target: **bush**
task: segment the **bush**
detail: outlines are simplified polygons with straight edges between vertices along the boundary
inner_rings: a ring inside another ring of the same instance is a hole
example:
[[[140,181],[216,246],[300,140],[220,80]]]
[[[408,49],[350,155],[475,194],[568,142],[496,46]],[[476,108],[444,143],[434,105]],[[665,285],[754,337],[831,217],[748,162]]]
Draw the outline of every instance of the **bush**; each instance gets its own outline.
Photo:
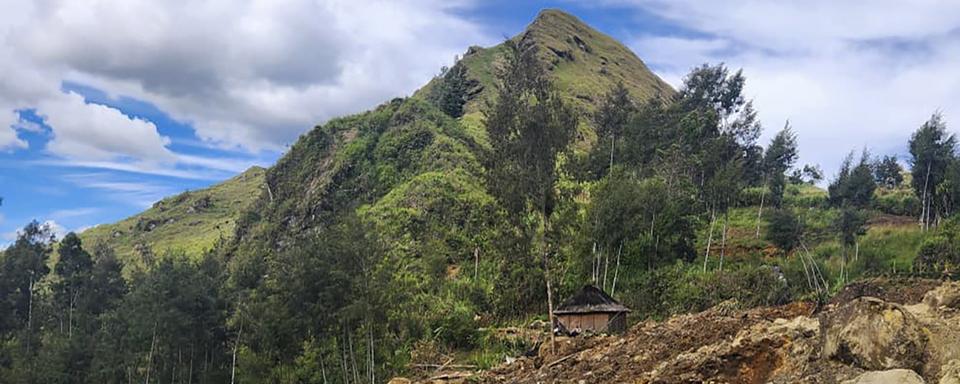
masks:
[[[917,216],[920,214],[921,202],[912,191],[905,189],[899,189],[895,190],[888,190],[878,191],[872,203],[872,208],[886,214],[904,216]]]
[[[949,266],[956,266],[960,260],[960,253],[955,245],[946,236],[934,236],[923,241],[914,261],[914,265],[919,273],[935,273],[947,270]]]

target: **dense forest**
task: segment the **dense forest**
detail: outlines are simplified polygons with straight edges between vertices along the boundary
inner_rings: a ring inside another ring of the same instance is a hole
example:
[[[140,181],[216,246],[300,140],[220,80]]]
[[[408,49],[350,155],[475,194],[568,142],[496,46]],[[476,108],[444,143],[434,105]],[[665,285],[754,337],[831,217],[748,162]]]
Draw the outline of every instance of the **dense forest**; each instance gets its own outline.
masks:
[[[659,84],[642,89],[641,74],[608,78],[591,98],[571,91],[570,67],[591,57],[612,56],[595,37],[559,41],[573,51],[559,51],[542,24],[500,45],[462,58],[412,97],[392,100],[368,112],[333,120],[306,133],[267,174],[263,191],[237,222],[234,234],[203,253],[138,247],[135,260],[119,257],[107,243],[85,243],[74,233],[59,239],[38,222],[28,224],[0,258],[0,379],[4,383],[184,383],[265,382],[288,383],[376,383],[421,363],[442,363],[449,358],[487,368],[535,346],[497,337],[493,329],[547,319],[553,305],[586,283],[599,286],[632,309],[631,322],[709,308],[726,300],[742,307],[782,304],[798,299],[825,300],[849,281],[869,275],[950,275],[960,263],[960,161],[956,141],[937,112],[915,130],[908,144],[910,157],[875,156],[865,148],[853,148],[829,181],[817,165],[798,165],[798,133],[787,123],[766,143],[760,143],[762,128],[752,103],[744,94],[745,74],[717,64],[693,68],[677,92]]]

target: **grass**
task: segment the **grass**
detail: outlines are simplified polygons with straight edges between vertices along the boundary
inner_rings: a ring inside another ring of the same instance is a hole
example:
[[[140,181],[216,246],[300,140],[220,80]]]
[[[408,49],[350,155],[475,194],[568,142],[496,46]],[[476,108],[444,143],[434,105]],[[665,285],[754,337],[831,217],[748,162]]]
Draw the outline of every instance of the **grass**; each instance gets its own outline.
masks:
[[[80,237],[88,247],[101,242],[111,247],[126,265],[143,263],[136,248],[146,245],[157,255],[170,251],[182,251],[189,255],[198,256],[213,247],[219,239],[232,237],[237,218],[258,196],[265,177],[265,169],[258,167],[253,167],[240,175],[206,189],[186,192],[157,202],[148,210],[115,223],[99,225],[83,232]]]

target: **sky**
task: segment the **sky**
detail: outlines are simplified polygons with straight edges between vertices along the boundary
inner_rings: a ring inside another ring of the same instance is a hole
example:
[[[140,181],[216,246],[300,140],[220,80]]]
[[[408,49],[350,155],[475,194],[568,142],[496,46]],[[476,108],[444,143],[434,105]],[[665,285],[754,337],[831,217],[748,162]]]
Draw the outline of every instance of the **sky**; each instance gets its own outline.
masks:
[[[489,46],[518,33],[544,8],[562,8],[627,45],[659,75],[676,87],[691,68],[707,62],[745,71],[747,96],[753,99],[764,127],[763,144],[788,121],[799,136],[800,163],[820,164],[830,179],[847,152],[869,148],[875,155],[896,154],[904,161],[908,136],[935,111],[942,112],[952,133],[958,131],[951,123],[960,111],[960,1],[915,1],[757,0],[698,1],[688,0],[513,1],[505,0],[196,0],[0,0],[0,121],[0,249],[15,238],[17,230],[31,220],[47,222],[61,234],[135,215],[162,197],[220,182],[254,165],[270,166],[301,134],[331,118],[367,110],[391,98],[409,95],[472,45]]]

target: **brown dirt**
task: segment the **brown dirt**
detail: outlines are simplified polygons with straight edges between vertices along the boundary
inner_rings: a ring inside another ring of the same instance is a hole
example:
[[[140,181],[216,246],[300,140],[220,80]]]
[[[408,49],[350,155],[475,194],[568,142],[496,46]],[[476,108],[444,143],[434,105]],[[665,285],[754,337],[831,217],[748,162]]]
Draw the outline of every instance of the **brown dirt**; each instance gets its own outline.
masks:
[[[789,318],[810,314],[814,306],[810,303],[800,302],[780,307],[753,309],[730,316],[722,315],[720,310],[710,310],[696,314],[677,316],[663,322],[648,321],[636,325],[623,336],[605,336],[586,338],[565,338],[559,341],[557,351],[552,355],[545,346],[538,358],[522,358],[509,365],[504,365],[476,377],[479,383],[558,383],[583,381],[589,383],[634,382],[636,378],[649,377],[649,372],[654,371],[665,361],[679,360],[676,364],[663,367],[664,373],[649,382],[666,383],[697,382],[702,377],[725,378],[720,382],[743,383],[762,383],[778,364],[780,357],[773,351],[783,343],[775,340],[763,340],[744,344],[742,348],[722,354],[708,362],[688,361],[678,358],[682,355],[692,353],[705,346],[729,344],[740,331],[762,322],[769,322],[777,318]]]
[[[898,226],[917,225],[917,218],[908,216],[902,216],[886,214],[878,214],[871,217],[867,222],[867,226]]]
[[[851,284],[816,316],[814,303],[799,302],[777,307],[766,307],[735,311],[719,306],[700,313],[675,316],[661,322],[647,321],[636,324],[623,335],[559,338],[555,350],[543,344],[537,357],[521,357],[487,371],[475,373],[471,378],[460,376],[452,380],[436,380],[431,383],[543,383],[655,383],[662,384],[685,383],[730,383],[743,384],[766,383],[839,383],[864,373],[863,367],[823,354],[823,316],[842,310],[857,297],[868,296],[919,308],[911,310],[929,329],[948,340],[927,348],[924,368],[917,371],[929,380],[938,378],[942,363],[960,357],[960,348],[951,343],[958,333],[953,324],[960,324],[960,312],[953,309],[931,309],[922,303],[923,295],[942,282],[926,279],[882,279],[861,280]]]
[[[901,279],[881,278],[871,278],[850,283],[846,286],[831,300],[830,304],[840,304],[848,302],[860,297],[867,296],[875,297],[883,300],[907,305],[919,303],[927,292],[942,284],[941,280],[916,278]]]

